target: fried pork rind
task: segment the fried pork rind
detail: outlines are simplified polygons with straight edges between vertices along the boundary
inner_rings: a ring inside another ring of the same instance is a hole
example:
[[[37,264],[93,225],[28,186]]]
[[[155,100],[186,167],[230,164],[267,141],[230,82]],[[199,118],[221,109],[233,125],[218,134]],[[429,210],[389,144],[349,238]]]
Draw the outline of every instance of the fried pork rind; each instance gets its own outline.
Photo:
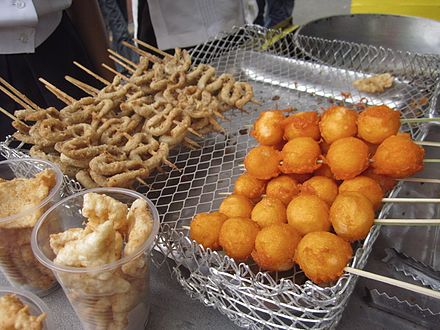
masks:
[[[107,220],[111,220],[114,225],[114,229],[119,231],[122,235],[128,235],[129,220],[127,220],[128,209],[127,205],[115,199],[103,194],[91,193],[84,194],[84,199],[82,211],[83,216],[88,217],[88,226],[94,229],[98,225]]]
[[[28,179],[24,178],[17,178],[0,182],[0,200],[2,206],[0,210],[0,217],[5,217],[20,213],[37,206],[48,196],[51,189],[55,186],[56,180],[56,173],[49,169],[46,169],[36,175],[35,178]],[[37,210],[31,214],[22,217],[13,221],[1,223],[0,227],[5,228],[20,228],[33,227],[41,214],[41,211]]]
[[[46,313],[43,313],[38,316],[32,316],[29,311],[29,307],[22,302],[16,295],[8,294],[0,297],[0,329],[4,329],[7,330],[12,329],[35,330],[39,330],[43,328],[43,322],[46,317]]]
[[[383,74],[379,74],[366,78],[353,81],[353,85],[358,91],[370,93],[382,93],[387,89],[391,87],[394,81],[394,77],[389,73],[385,73]]]

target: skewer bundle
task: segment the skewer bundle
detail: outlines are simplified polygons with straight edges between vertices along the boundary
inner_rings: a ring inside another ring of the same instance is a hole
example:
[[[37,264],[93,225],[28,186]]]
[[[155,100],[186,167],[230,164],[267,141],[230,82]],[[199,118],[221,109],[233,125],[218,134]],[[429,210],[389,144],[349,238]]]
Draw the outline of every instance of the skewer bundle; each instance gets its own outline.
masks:
[[[226,119],[222,113],[235,107],[243,111],[243,106],[253,99],[253,91],[250,84],[237,81],[229,74],[216,75],[216,69],[203,63],[192,69],[190,55],[184,50],[176,49],[174,57],[168,54],[162,59],[130,45],[131,48],[141,54],[140,61],[136,64],[111,51],[111,57],[124,65],[131,76],[124,76],[117,72],[111,83],[77,63],[76,64],[106,85],[100,90],[67,76],[66,79],[90,95],[79,100],[75,99],[43,79],[40,79],[51,92],[67,105],[59,111],[52,107],[42,109],[2,79],[0,89],[17,101],[25,109],[16,111],[13,125],[18,131],[13,135],[17,140],[33,145],[29,151],[32,156],[48,160],[59,164],[64,173],[77,179],[84,187],[109,186],[130,187],[135,180],[142,180],[163,163],[173,166],[167,159],[170,150],[181,143],[191,148],[200,146],[187,135],[191,134],[200,137],[212,131],[224,132],[216,118]]]

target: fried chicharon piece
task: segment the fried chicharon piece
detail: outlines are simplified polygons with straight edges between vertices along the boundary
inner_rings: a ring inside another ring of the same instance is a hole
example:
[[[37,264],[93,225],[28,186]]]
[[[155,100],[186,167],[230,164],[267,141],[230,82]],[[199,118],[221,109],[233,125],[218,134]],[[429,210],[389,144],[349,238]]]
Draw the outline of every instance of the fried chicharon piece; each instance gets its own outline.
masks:
[[[8,294],[0,297],[0,329],[13,329],[34,330],[38,330],[43,329],[43,323],[47,313],[43,313],[38,316],[34,316],[30,314],[29,307],[22,302],[16,295]]]
[[[353,82],[353,86],[359,91],[369,93],[382,93],[387,89],[391,87],[394,81],[394,77],[389,73],[383,73],[385,74],[380,74],[372,76],[367,78],[356,80]]]

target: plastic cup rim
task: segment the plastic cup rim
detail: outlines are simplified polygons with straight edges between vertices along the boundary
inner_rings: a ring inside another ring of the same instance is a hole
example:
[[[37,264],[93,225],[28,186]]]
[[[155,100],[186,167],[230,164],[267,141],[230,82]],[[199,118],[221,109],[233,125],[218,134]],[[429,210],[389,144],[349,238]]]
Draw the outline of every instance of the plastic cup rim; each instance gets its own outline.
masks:
[[[6,223],[28,215],[41,208],[51,201],[55,195],[59,192],[62,186],[63,182],[63,174],[57,165],[49,161],[32,158],[13,158],[8,160],[0,161],[0,166],[6,164],[10,163],[31,162],[43,164],[48,165],[48,167],[54,171],[56,175],[56,182],[54,187],[50,190],[48,195],[37,205],[31,208],[26,209],[18,213],[10,215],[9,216],[0,218],[0,223]]]
[[[133,260],[141,255],[148,250],[148,247],[153,245],[154,240],[159,230],[159,215],[157,209],[153,203],[144,195],[135,191],[123,188],[109,187],[102,187],[100,188],[86,189],[71,195],[59,201],[50,207],[38,220],[33,229],[31,236],[31,244],[32,250],[36,258],[45,266],[53,271],[72,273],[87,273],[107,271],[112,270]],[[147,202],[153,217],[153,228],[147,240],[140,246],[136,249],[134,253],[128,256],[125,256],[120,259],[108,264],[91,267],[75,267],[60,265],[55,263],[44,255],[38,246],[37,241],[37,235],[41,226],[49,213],[67,201],[88,193],[94,193],[92,192],[99,193],[111,192],[122,193],[134,197],[141,198]]]

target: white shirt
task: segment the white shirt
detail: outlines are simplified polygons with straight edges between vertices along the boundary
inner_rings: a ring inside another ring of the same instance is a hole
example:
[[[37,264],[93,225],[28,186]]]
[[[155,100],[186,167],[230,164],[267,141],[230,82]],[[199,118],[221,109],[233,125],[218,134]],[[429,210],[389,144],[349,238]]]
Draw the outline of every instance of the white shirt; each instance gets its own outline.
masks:
[[[54,31],[60,23],[62,16],[62,11],[70,6],[72,0],[0,0],[0,54],[33,53],[37,47],[47,39]]]
[[[220,33],[229,31],[235,26],[240,26],[253,21],[259,11],[255,0],[148,0],[151,20],[159,48],[164,49],[193,46],[197,44],[205,42],[210,38]],[[137,23],[137,14],[135,10],[134,17]],[[137,1],[135,0],[132,5],[137,7]]]

